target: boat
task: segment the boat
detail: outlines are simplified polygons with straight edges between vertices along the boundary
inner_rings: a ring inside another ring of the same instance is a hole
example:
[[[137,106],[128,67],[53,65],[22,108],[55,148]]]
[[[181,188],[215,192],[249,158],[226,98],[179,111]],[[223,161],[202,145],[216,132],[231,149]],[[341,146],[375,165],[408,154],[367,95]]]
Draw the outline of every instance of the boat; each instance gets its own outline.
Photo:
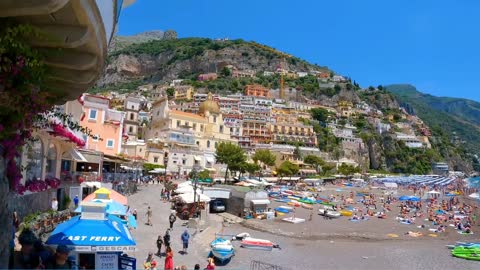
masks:
[[[233,245],[232,245],[230,240],[225,239],[221,238],[216,238],[215,240],[211,242],[210,247],[211,245],[211,251],[212,255],[223,263],[225,261],[229,259],[233,256],[234,256],[234,250]]]
[[[273,201],[286,203],[290,202],[290,199],[284,198],[278,198],[274,199],[275,200]]]
[[[353,212],[345,210],[343,210],[339,211],[340,214],[344,216],[352,216],[353,214]]]
[[[271,241],[262,239],[258,239],[249,237],[245,238],[241,241],[241,246],[245,248],[255,249],[262,250],[271,251],[273,248],[273,244]]]
[[[296,201],[291,201],[286,204],[293,206],[298,207],[300,206],[300,203]]]
[[[278,207],[274,209],[276,211],[282,213],[288,213],[291,211],[289,210],[284,208]]]
[[[457,246],[459,247],[455,247],[452,251],[452,255],[455,257],[461,258],[469,260],[473,260],[480,261],[480,248],[475,247],[471,247]]]
[[[302,199],[298,200],[299,202],[307,204],[315,204],[316,202],[315,200],[307,199]]]
[[[305,203],[303,203],[301,204],[302,208],[309,209],[309,210],[313,209],[313,206],[311,204]]]
[[[455,243],[457,244],[451,245],[446,245],[446,247],[450,249],[454,249],[456,247],[468,247],[472,248],[470,247],[480,248],[480,242],[478,243],[471,243],[459,242]]]
[[[332,218],[339,218],[341,215],[342,214],[336,211],[327,211],[325,214],[325,216]]]

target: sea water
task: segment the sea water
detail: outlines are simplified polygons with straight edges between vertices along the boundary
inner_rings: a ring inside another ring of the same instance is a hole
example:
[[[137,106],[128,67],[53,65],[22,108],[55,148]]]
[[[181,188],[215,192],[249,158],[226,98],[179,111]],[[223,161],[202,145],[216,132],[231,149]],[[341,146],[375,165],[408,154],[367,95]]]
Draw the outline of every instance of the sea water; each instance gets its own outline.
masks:
[[[480,189],[480,176],[478,177],[470,178],[468,179],[469,187]]]

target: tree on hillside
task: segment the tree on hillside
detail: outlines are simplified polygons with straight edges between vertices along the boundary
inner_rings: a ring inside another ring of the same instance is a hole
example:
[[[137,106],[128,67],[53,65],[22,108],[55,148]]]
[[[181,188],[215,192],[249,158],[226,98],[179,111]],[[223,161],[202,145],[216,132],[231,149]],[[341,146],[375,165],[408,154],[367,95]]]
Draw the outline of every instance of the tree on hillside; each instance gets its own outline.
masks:
[[[170,87],[166,89],[166,93],[168,98],[170,98],[174,97],[175,93],[175,89],[172,87]]]
[[[258,160],[259,161],[268,166],[274,166],[276,161],[276,157],[270,150],[266,149],[260,149],[259,151],[258,149],[252,157],[253,161],[258,164]]]
[[[307,164],[311,165],[315,167],[317,173],[319,173],[320,169],[319,171],[320,166],[323,166],[325,163],[325,161],[321,158],[317,156],[313,155],[306,155],[304,159],[304,163]]]
[[[298,160],[301,160],[302,158],[301,152],[298,144],[296,144],[296,146],[293,152],[293,157]]]
[[[318,121],[321,123],[323,123],[327,121],[330,113],[325,109],[321,108],[314,108],[310,110],[310,113],[313,119]]]
[[[323,176],[330,174],[335,167],[335,164],[331,163],[327,163],[322,166],[323,175],[325,175]]]
[[[221,76],[224,77],[229,77],[231,74],[232,73],[230,69],[226,67],[223,67],[223,68],[220,73]]]
[[[257,172],[260,171],[261,168],[260,167],[258,164],[252,163],[244,162],[241,167],[242,167],[243,171],[243,173],[248,172],[250,176],[251,176]]]
[[[284,161],[277,169],[277,173],[280,177],[284,177],[285,176],[290,177],[293,175],[297,174],[299,171],[299,166],[289,161]]]
[[[225,182],[227,179],[229,168],[233,171],[239,171],[240,167],[239,165],[246,161],[246,156],[243,150],[238,145],[228,142],[221,142],[217,147],[215,155],[217,162],[227,165],[225,176]]]
[[[348,164],[343,163],[338,167],[337,171],[341,174],[348,176],[348,175],[352,175],[355,173],[356,173],[360,172],[360,168],[358,166],[356,167],[352,165],[348,165]]]

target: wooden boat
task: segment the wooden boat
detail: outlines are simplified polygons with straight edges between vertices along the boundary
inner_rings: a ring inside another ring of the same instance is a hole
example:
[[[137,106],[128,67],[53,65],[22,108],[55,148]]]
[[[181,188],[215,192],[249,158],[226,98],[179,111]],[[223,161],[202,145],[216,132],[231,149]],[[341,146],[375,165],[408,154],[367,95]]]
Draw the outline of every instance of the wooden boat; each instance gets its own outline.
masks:
[[[223,262],[229,259],[233,256],[234,256],[234,250],[233,245],[232,245],[230,240],[225,239],[221,238],[216,238],[215,240],[211,242],[210,247],[211,245],[211,252],[213,256],[222,262]]]
[[[245,248],[255,249],[262,250],[271,251],[273,248],[273,244],[271,241],[262,239],[258,239],[249,237],[245,238],[241,241],[241,246]]]

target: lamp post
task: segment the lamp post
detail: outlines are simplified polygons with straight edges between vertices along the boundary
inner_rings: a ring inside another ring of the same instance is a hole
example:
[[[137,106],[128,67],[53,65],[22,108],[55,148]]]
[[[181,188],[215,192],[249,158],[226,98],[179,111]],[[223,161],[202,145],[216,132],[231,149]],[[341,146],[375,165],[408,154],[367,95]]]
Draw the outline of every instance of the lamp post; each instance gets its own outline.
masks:
[[[197,177],[198,171],[200,168],[201,167],[197,164],[194,164],[192,170],[192,174],[194,187],[194,201],[195,213],[196,215],[197,207],[197,203],[198,205],[197,198],[197,189],[198,179]]]

